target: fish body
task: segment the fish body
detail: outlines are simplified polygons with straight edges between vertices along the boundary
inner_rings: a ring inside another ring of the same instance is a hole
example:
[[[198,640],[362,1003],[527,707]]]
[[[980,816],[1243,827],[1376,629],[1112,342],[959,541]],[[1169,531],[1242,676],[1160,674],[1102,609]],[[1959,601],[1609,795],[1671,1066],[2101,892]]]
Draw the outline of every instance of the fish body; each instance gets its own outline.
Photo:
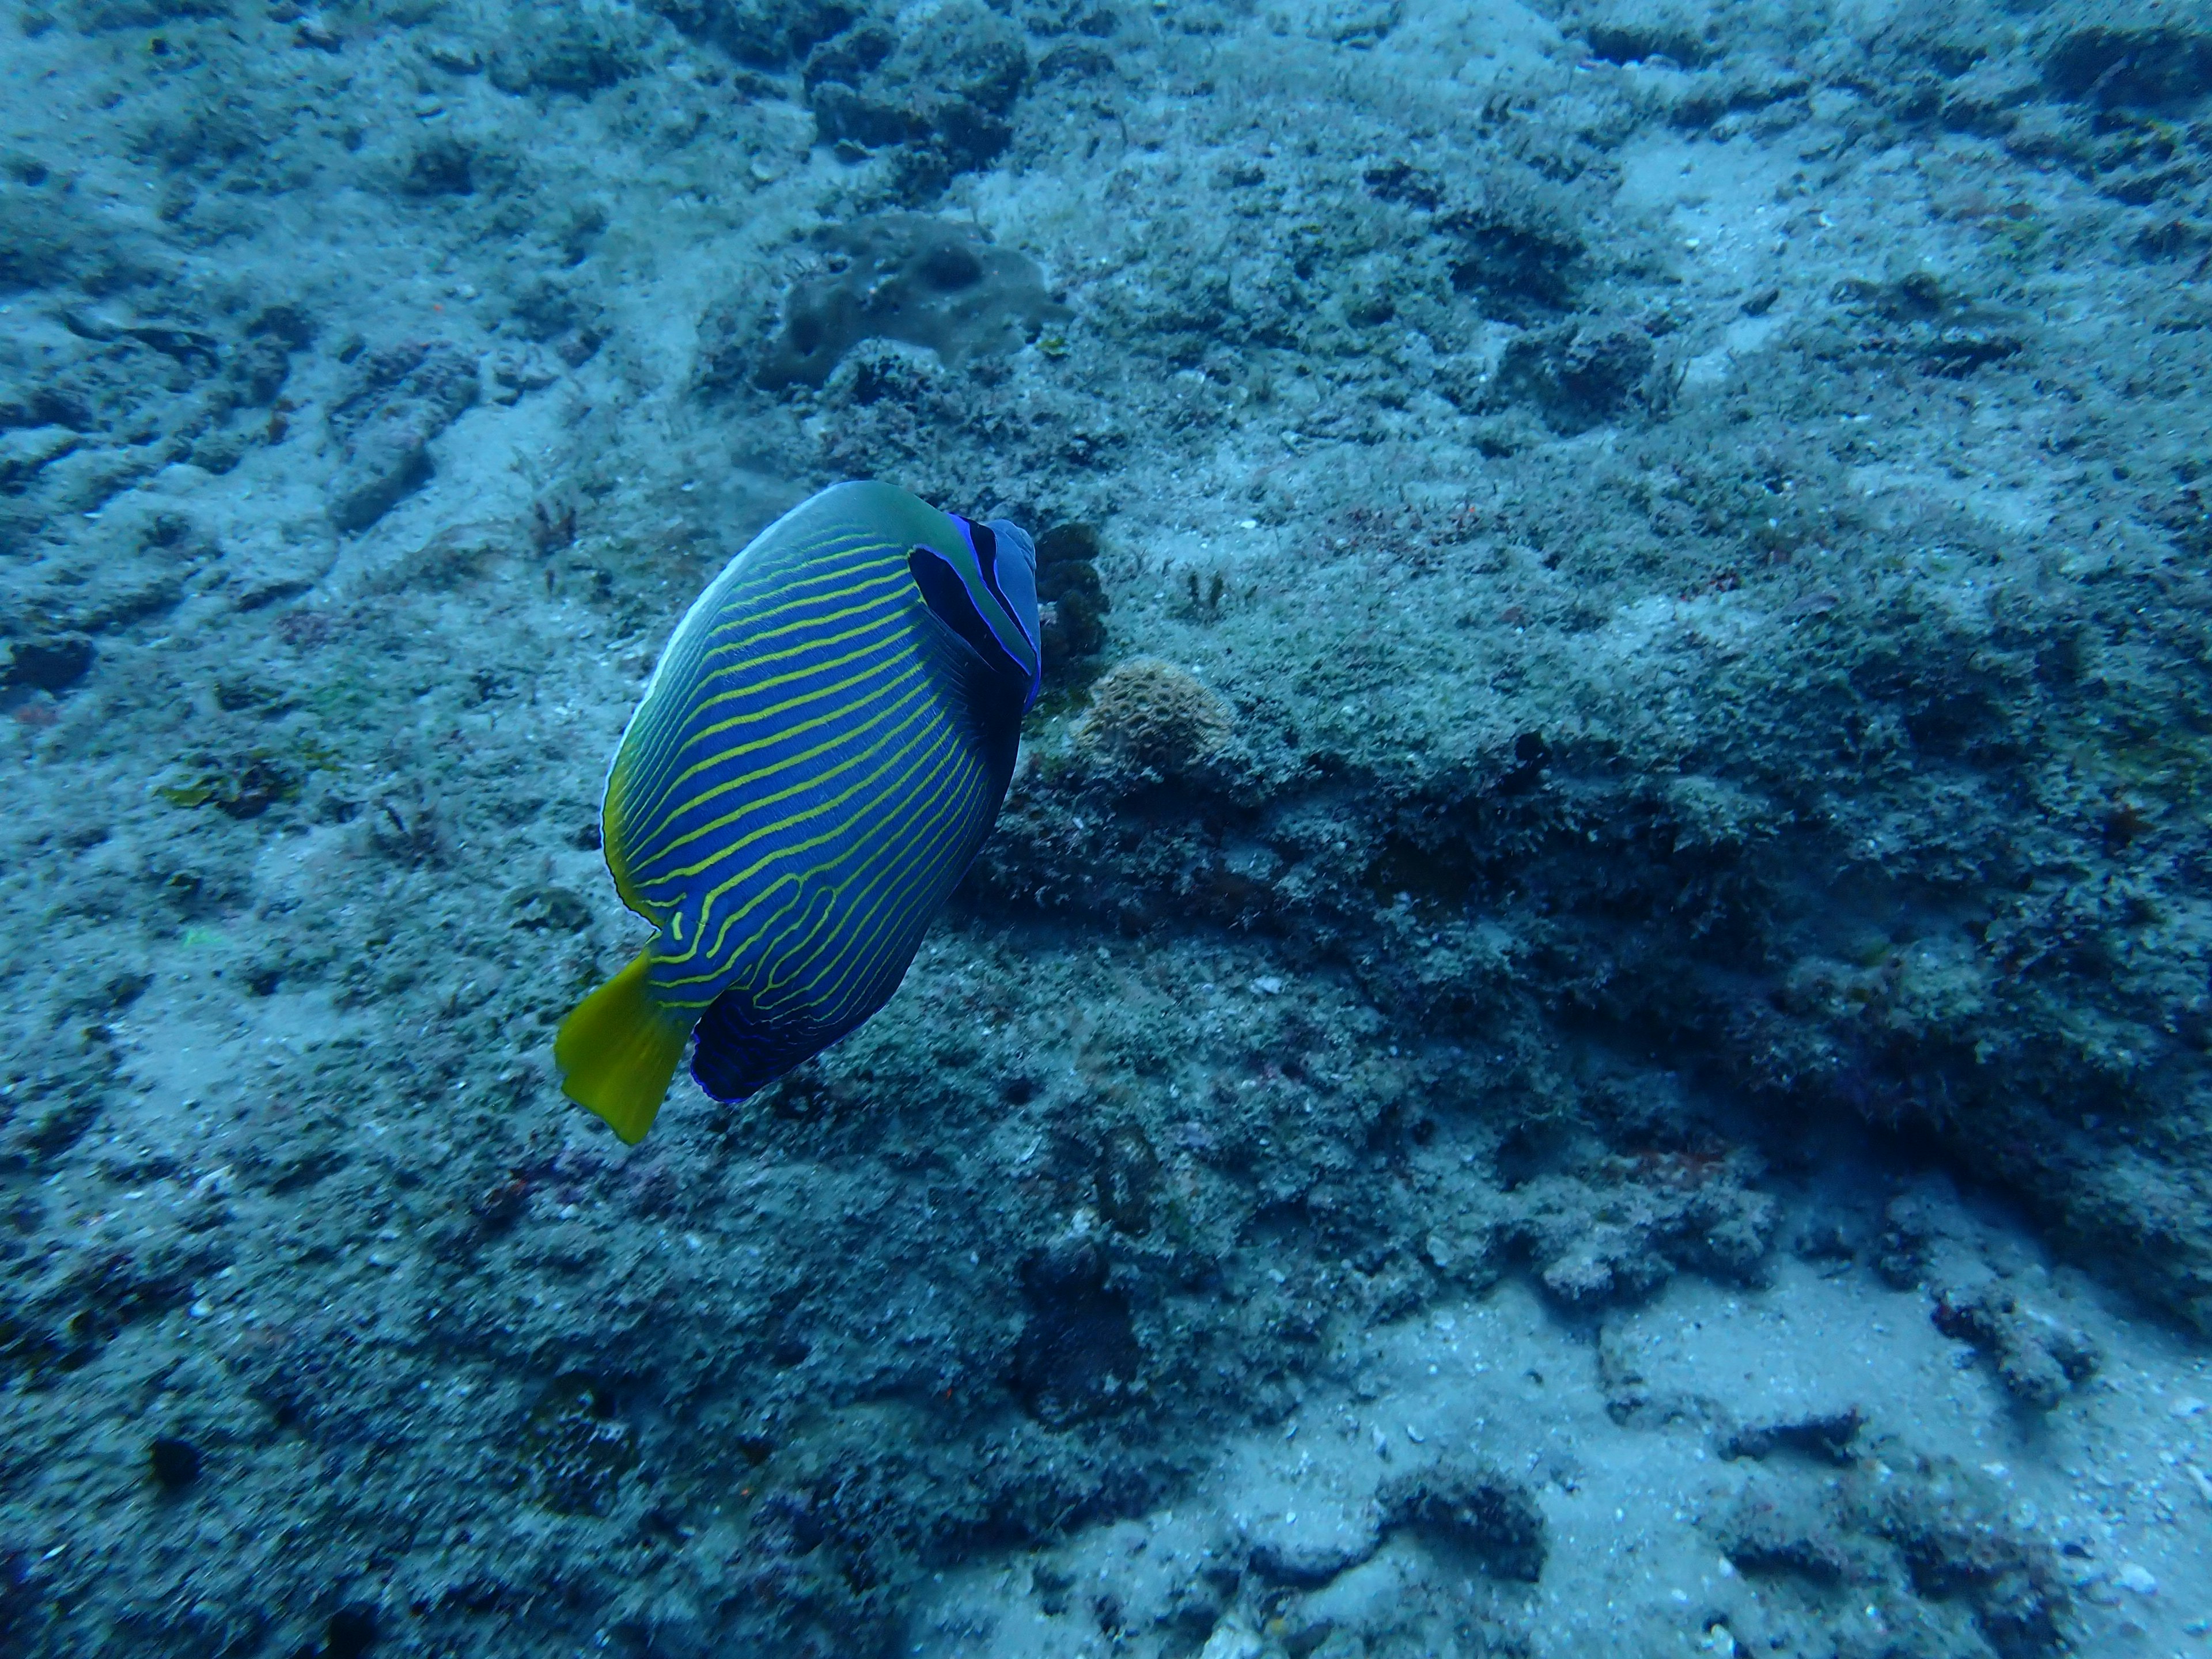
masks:
[[[858,1027],[896,989],[927,929],[994,823],[1013,769],[1020,722],[1041,683],[1033,546],[1026,534],[1004,520],[976,524],[881,483],[847,483],[822,491],[774,523],[729,562],[677,627],[617,750],[602,810],[605,855],[623,902],[657,930],[644,951],[564,1020],[555,1045],[564,1091],[634,1144],[643,1137],[693,1035],[693,1076],[716,1099],[741,1099]]]

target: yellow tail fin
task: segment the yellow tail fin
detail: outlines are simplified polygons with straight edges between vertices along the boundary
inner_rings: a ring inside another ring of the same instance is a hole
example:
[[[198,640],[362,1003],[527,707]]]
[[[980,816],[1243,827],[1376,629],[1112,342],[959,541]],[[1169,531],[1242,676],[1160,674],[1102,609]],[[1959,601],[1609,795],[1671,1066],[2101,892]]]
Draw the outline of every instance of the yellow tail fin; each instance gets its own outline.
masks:
[[[682,1057],[691,1024],[657,1009],[646,994],[647,955],[642,952],[571,1012],[558,1029],[554,1050],[564,1093],[605,1120],[625,1144],[635,1146],[647,1133]]]

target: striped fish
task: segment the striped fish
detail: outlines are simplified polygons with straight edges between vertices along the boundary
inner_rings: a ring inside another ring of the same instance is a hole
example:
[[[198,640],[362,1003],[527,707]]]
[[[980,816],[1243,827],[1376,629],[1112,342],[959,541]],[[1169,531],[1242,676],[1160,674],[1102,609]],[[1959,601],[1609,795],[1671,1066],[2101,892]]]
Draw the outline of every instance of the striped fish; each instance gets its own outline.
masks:
[[[1012,775],[1022,716],[1035,700],[1041,678],[1034,545],[1006,520],[978,523],[939,511],[887,483],[846,483],[818,493],[759,534],[703,592],[677,628],[621,740],[607,780],[603,813],[605,855],[623,903],[657,929],[644,951],[567,1017],[555,1042],[564,1091],[634,1145],[647,1133],[694,1032],[693,1076],[716,1099],[742,1099],[858,1027],[890,999],[927,928],[993,824]]]

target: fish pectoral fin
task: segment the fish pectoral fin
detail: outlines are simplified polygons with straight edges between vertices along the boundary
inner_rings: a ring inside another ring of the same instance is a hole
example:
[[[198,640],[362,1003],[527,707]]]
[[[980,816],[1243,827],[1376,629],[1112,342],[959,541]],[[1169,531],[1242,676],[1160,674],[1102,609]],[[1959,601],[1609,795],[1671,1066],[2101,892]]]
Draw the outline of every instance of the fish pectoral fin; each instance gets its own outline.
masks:
[[[668,1090],[690,1033],[690,1022],[657,1008],[646,994],[647,954],[642,951],[611,980],[593,992],[564,1019],[556,1037],[555,1057],[565,1095],[604,1119],[624,1143],[635,1146],[646,1135]]]

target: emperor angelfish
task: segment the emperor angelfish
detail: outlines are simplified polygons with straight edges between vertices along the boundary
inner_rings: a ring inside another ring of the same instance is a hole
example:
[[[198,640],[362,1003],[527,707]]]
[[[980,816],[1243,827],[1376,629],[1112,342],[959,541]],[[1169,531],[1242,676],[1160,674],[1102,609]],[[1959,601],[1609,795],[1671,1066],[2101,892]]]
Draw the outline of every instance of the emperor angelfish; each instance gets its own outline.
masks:
[[[781,517],[737,554],[676,629],[621,739],[608,775],[603,809],[604,853],[623,902],[658,930],[641,953],[568,1015],[554,1046],[564,1091],[634,1145],[647,1133],[694,1030],[693,1075],[707,1094],[727,1102],[744,1097],[857,1028],[886,1003],[996,817],[1014,766],[1020,725],[1042,683],[1034,544],[1006,520],[970,522],[880,482],[828,488]]]

